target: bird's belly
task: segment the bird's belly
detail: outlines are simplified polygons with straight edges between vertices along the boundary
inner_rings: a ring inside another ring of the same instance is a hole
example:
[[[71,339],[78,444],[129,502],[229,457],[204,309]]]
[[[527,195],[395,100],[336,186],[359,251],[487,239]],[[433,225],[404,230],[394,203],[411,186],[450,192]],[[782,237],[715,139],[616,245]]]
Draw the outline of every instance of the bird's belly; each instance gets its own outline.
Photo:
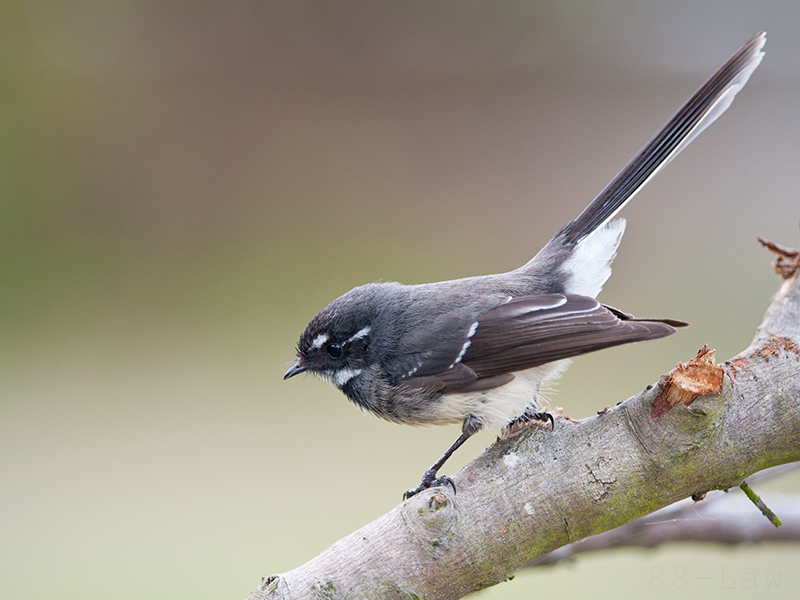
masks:
[[[503,427],[511,420],[521,415],[529,405],[535,405],[543,383],[560,375],[570,363],[568,359],[550,363],[515,373],[515,378],[504,386],[476,392],[443,394],[435,400],[421,407],[417,415],[419,423],[440,424],[460,423],[468,417],[475,417],[485,426]]]

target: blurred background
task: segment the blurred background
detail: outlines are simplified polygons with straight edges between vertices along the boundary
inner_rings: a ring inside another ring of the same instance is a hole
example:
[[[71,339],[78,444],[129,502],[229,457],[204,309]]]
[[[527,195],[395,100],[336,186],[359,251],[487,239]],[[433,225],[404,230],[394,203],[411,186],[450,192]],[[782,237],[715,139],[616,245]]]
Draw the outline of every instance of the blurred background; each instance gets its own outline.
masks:
[[[338,391],[312,378],[281,381],[300,331],[322,306],[355,285],[380,279],[414,283],[508,270],[520,265],[587,204],[695,89],[742,44],[761,29],[769,31],[766,59],[728,112],[647,187],[624,212],[629,228],[602,300],[639,315],[688,319],[694,326],[668,339],[580,358],[566,374],[551,401],[578,419],[630,396],[708,343],[724,361],[746,347],[778,282],[755,238],[759,234],[791,246],[798,242],[800,170],[800,6],[797,2],[645,3],[628,1],[458,2],[48,2],[0,3],[0,596],[4,598],[240,598],[265,576],[290,569],[393,507],[460,429],[399,427],[359,413]],[[480,594],[484,598],[528,598],[549,593],[624,598],[692,592],[715,598],[752,597],[753,583],[765,598],[795,597],[800,581],[797,547],[702,548],[687,545],[582,557],[575,563],[524,574]],[[494,440],[488,432],[470,441],[447,466],[450,474]],[[798,476],[763,484],[757,492],[800,491]]]

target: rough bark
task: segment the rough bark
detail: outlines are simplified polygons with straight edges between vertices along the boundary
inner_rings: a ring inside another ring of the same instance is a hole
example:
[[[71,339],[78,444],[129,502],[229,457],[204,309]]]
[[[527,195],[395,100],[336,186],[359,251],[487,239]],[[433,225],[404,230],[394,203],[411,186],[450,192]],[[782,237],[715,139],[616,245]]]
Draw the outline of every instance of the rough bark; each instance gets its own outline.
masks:
[[[769,467],[800,460],[800,288],[797,269],[783,274],[786,278],[772,301],[750,347],[720,366],[713,361],[713,351],[702,350],[694,360],[678,366],[656,385],[602,413],[577,422],[567,419],[557,419],[553,432],[533,428],[493,445],[453,476],[458,492],[446,487],[422,492],[354,533],[338,541],[309,562],[289,572],[266,578],[249,598],[405,598],[454,599],[505,580],[519,568],[570,543],[617,528],[682,499],[737,486],[749,475]]]
[[[726,497],[717,502],[705,500],[701,502],[686,499],[622,526],[562,547],[534,559],[527,564],[526,568],[549,566],[571,560],[583,553],[615,550],[622,548],[652,548],[675,542],[687,542],[730,546],[757,543],[800,543],[800,496],[788,494],[771,494],[768,499],[769,506],[780,516],[782,523],[780,527],[776,527],[758,511],[744,495],[733,497],[716,492]]]

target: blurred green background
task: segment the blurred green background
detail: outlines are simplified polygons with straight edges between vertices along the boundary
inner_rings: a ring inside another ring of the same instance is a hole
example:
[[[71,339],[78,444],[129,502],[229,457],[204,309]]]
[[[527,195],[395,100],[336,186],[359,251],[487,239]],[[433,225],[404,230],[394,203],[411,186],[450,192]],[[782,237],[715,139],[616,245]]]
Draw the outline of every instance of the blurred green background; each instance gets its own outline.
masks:
[[[567,373],[552,400],[577,419],[634,394],[707,342],[724,361],[747,345],[778,282],[755,235],[792,245],[798,241],[800,170],[800,3],[792,2],[336,2],[1,2],[0,35],[0,598],[243,598],[264,576],[296,567],[336,540],[390,509],[457,434],[458,428],[402,428],[359,413],[336,390],[312,379],[280,380],[302,328],[323,305],[357,284],[380,279],[414,283],[511,269],[526,261],[561,225],[576,215],[703,80],[751,35],[768,30],[767,58],[730,110],[623,211],[629,228],[602,300],[642,316],[668,316],[691,321],[694,327],[663,341],[581,357]],[[575,563],[525,574],[480,594],[484,598],[528,598],[550,593],[622,598],[687,593],[724,598],[752,597],[751,572],[764,598],[794,598],[800,583],[797,547],[675,548],[582,557]],[[455,456],[448,473],[476,455],[493,437],[482,433]],[[770,483],[758,491],[800,491],[796,477]]]

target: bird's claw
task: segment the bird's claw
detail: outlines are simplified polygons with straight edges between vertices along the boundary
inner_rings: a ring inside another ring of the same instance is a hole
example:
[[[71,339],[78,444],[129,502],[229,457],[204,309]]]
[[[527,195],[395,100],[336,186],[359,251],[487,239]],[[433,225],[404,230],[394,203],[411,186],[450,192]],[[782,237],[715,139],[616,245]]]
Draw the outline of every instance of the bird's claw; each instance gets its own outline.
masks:
[[[542,426],[546,428],[549,421],[550,429],[554,430],[554,415],[548,412],[538,412],[531,410],[526,410],[523,414],[509,422],[503,429],[497,440],[502,440],[507,439],[532,425],[533,423],[538,422],[543,424]]]
[[[407,489],[403,495],[403,500],[406,500],[423,491],[432,487],[437,487],[447,485],[451,486],[455,494],[456,488],[454,481],[447,475],[436,477],[436,471],[431,470],[427,470],[423,475],[419,484],[417,487],[411,489]]]
[[[540,421],[545,422],[549,421],[551,429],[554,429],[554,418],[552,414],[548,412],[533,412],[535,413],[525,414],[529,421]]]

